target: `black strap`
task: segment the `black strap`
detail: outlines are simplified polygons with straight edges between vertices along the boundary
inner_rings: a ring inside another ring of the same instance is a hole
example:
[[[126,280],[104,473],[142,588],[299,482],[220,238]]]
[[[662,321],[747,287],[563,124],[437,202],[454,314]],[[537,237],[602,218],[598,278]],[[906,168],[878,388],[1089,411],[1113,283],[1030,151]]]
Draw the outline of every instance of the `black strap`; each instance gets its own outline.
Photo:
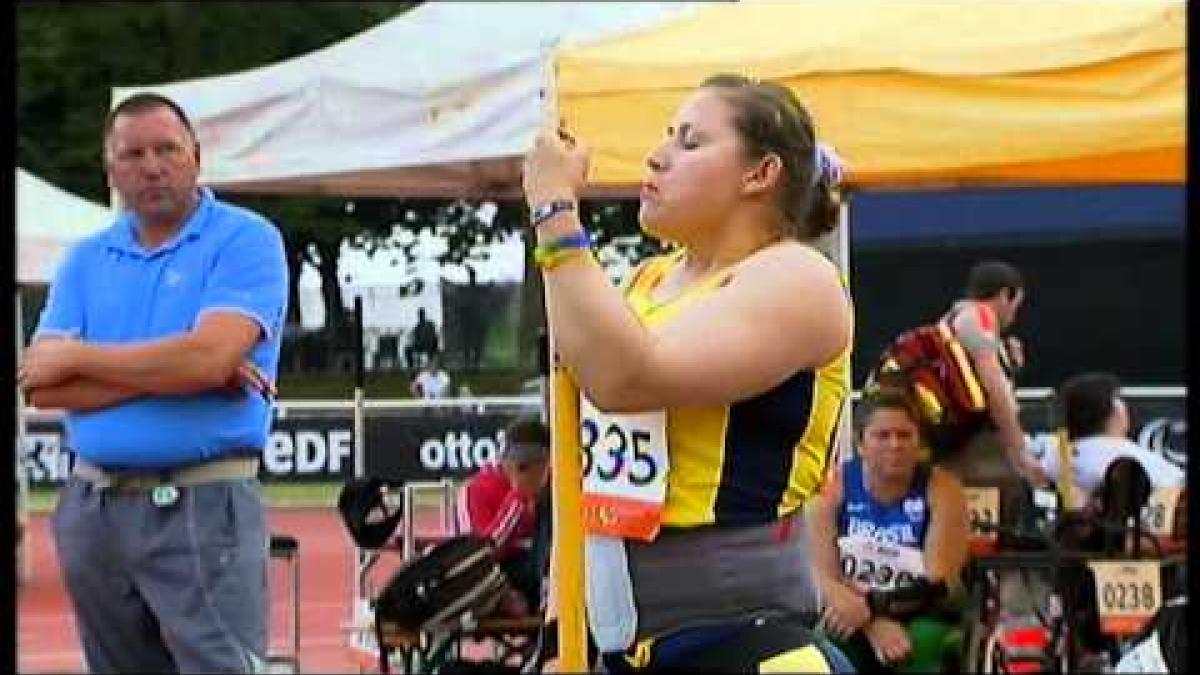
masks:
[[[933,582],[924,577],[919,577],[912,582],[888,591],[870,591],[867,595],[867,602],[873,616],[887,616],[893,618],[904,619],[924,612],[938,605],[948,595],[948,587],[944,581]]]

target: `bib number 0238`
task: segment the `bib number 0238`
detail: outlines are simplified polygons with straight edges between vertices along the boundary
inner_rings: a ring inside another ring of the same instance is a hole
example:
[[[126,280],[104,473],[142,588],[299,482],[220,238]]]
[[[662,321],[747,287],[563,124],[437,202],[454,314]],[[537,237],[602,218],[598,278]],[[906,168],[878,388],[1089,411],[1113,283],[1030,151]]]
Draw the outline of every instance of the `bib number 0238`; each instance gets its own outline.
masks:
[[[1151,618],[1161,604],[1161,573],[1158,561],[1134,560],[1095,560],[1088,563],[1093,572],[1095,582],[1097,606],[1101,629],[1110,635],[1127,636],[1137,633]]]

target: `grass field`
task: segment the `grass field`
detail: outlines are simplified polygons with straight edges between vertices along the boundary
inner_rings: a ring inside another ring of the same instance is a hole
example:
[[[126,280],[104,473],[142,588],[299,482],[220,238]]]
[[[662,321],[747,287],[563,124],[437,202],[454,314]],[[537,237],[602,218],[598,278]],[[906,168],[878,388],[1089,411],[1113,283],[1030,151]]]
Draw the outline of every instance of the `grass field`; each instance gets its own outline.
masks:
[[[335,506],[338,493],[342,485],[339,481],[328,483],[316,483],[264,484],[265,501],[268,507],[302,507]],[[38,513],[51,511],[56,503],[58,492],[57,488],[33,488],[30,493],[28,506],[31,512]]]

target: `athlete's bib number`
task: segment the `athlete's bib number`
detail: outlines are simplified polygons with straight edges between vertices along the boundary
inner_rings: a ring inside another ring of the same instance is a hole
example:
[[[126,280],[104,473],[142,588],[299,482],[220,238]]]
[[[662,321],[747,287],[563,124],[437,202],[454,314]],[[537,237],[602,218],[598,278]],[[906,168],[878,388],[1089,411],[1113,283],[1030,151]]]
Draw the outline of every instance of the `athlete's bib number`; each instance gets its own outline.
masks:
[[[998,522],[999,496],[999,488],[991,487],[966,487],[964,491],[971,524],[970,535],[971,539],[970,546],[977,553],[994,545],[998,537],[998,533],[994,528]]]
[[[583,473],[585,480],[594,476],[598,481],[617,481],[623,479],[635,487],[652,484],[659,475],[658,461],[650,451],[651,433],[643,429],[624,427],[612,421],[602,430],[598,421],[584,418],[581,422],[583,456]]]
[[[854,582],[863,590],[887,590],[913,582],[916,578],[924,575],[924,561],[922,551],[911,547],[885,543],[860,537],[841,537],[838,541],[843,577]]]
[[[608,414],[598,411],[585,397],[581,396],[580,418],[583,473],[584,527],[590,532],[652,541],[659,529],[666,492],[666,478],[669,467],[664,412],[632,414]]]
[[[1139,632],[1158,609],[1161,603],[1161,584],[1159,563],[1155,561],[1109,561],[1089,561],[1094,574],[1098,612],[1102,630],[1108,634],[1126,636]]]
[[[1146,505],[1143,509],[1142,522],[1148,533],[1159,536],[1170,537],[1174,531],[1175,513],[1179,504],[1182,488],[1177,487],[1155,488],[1149,496]]]

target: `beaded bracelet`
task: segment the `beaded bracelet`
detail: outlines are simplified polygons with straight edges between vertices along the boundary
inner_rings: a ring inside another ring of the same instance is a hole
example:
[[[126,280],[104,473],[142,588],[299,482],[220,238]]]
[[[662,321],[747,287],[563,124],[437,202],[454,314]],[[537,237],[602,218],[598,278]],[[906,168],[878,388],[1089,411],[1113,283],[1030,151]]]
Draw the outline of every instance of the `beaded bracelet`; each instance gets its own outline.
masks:
[[[570,259],[576,257],[585,257],[591,254],[585,249],[565,249],[546,254],[541,257],[535,256],[535,262],[543,271],[547,271],[551,270]]]
[[[574,200],[568,199],[558,199],[542,205],[532,208],[530,212],[530,225],[533,230],[537,230],[543,223],[547,222],[559,214],[564,212],[577,210],[576,204]]]
[[[550,243],[536,246],[533,255],[535,263],[544,270],[552,269],[568,259],[578,254],[585,254],[589,252],[591,245],[591,240],[586,232],[580,231],[555,240]]]

